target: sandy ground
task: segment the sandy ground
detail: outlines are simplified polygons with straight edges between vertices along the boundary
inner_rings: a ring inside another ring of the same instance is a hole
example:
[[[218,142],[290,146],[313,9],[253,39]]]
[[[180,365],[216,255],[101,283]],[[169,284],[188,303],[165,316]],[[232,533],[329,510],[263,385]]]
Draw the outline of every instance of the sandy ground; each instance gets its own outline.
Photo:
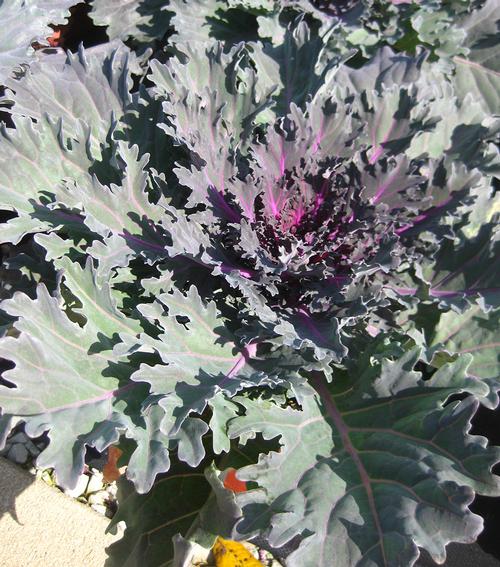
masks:
[[[40,481],[35,480],[33,476],[5,459],[0,458],[0,567],[103,567],[106,557],[105,548],[117,537],[105,532],[109,520],[82,504]]]

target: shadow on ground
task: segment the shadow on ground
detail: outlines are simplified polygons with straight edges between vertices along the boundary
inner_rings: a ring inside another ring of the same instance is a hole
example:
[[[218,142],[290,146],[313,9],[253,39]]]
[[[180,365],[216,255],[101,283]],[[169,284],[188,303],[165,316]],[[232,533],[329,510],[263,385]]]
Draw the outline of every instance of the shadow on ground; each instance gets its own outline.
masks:
[[[15,520],[20,523],[16,513],[16,500],[21,493],[25,490],[35,481],[35,477],[19,467],[5,459],[0,457],[0,519],[7,513]]]

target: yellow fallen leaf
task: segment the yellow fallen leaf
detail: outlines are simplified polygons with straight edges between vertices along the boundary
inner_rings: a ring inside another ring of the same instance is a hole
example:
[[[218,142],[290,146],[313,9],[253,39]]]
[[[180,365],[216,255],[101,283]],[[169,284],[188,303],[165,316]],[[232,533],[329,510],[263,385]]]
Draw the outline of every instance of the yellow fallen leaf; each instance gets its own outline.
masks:
[[[239,542],[228,540],[218,537],[212,549],[216,567],[263,567],[263,564],[255,558],[245,546]]]

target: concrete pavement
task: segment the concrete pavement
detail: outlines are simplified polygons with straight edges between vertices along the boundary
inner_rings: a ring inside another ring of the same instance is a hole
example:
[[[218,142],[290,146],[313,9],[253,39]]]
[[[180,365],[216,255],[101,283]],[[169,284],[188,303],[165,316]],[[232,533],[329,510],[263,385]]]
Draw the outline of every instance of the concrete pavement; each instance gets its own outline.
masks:
[[[104,532],[110,520],[95,512],[90,508],[42,482],[24,470],[3,458],[0,458],[0,567],[103,567],[106,559],[105,547],[118,537]]]

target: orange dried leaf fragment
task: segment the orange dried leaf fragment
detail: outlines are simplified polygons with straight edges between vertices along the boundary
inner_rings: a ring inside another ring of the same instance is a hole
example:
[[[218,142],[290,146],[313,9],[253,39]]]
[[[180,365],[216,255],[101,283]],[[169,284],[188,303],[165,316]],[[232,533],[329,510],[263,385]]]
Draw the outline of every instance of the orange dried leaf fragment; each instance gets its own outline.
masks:
[[[61,29],[57,28],[55,28],[53,33],[51,36],[47,37],[48,44],[52,47],[57,47],[61,44],[62,40],[62,33]]]
[[[224,487],[235,492],[243,492],[247,491],[247,485],[245,481],[239,480],[236,476],[236,469],[232,468],[228,470],[228,471],[224,479]]]
[[[106,464],[103,469],[103,477],[106,482],[112,482],[118,479],[121,475],[121,471],[118,469],[117,464],[118,460],[122,454],[122,451],[118,447],[114,446],[110,446],[108,450],[108,459]]]

